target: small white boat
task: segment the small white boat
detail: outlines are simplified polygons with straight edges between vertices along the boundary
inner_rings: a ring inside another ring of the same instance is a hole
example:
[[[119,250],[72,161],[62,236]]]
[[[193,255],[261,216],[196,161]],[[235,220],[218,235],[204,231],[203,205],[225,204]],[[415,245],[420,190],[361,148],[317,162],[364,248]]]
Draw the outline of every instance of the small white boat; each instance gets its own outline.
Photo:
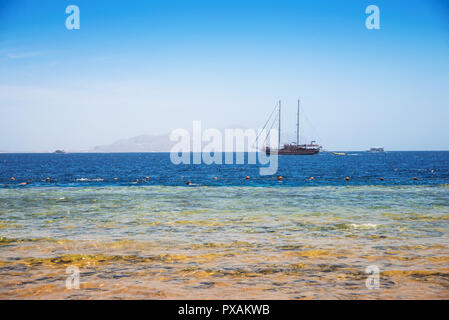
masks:
[[[366,151],[369,152],[385,152],[383,147],[373,147],[368,150]]]

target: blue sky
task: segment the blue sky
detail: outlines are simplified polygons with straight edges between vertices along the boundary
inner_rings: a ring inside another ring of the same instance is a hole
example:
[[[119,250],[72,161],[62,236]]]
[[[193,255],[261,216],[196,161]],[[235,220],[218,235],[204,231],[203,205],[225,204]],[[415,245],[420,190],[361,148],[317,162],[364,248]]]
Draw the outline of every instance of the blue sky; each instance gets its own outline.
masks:
[[[447,1],[376,1],[337,0],[333,1],[56,1],[0,1],[0,151],[42,151],[60,148],[79,150],[142,134],[163,134],[177,128],[191,128],[192,120],[202,120],[204,128],[246,127],[259,128],[264,124],[276,101],[282,99],[284,108],[282,118],[285,130],[294,133],[296,98],[301,97],[308,121],[304,121],[303,138],[316,138],[328,150],[363,150],[375,145],[385,146],[389,150],[449,150],[449,5]],[[80,8],[81,30],[67,30],[65,7],[73,3]],[[371,3],[380,7],[380,30],[367,30],[365,8]]]

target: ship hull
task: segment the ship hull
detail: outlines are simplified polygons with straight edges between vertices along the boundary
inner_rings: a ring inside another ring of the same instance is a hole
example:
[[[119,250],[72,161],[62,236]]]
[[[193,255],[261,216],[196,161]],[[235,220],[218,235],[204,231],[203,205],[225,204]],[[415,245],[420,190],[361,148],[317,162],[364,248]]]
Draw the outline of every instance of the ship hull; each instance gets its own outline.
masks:
[[[279,150],[268,150],[267,148],[266,153],[268,155],[274,154],[283,155],[313,155],[318,154],[320,150],[318,149],[305,149],[287,150],[283,149]]]

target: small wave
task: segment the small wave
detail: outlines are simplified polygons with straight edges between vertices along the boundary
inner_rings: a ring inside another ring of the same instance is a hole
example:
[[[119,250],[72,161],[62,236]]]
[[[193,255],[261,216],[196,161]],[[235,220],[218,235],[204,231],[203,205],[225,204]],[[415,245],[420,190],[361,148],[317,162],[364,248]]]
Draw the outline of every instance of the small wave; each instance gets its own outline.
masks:
[[[347,225],[351,228],[358,229],[372,229],[377,228],[377,226],[379,225],[370,223],[367,223],[363,224],[349,224]]]
[[[378,227],[378,225],[377,224],[367,223],[358,224],[354,223],[341,223],[343,224],[338,224],[333,227],[327,229],[338,229],[342,230],[355,229],[374,229]]]
[[[96,178],[92,179],[88,178],[79,178],[77,179],[76,180],[76,181],[83,182],[87,181],[88,182],[97,182],[104,181],[104,179],[100,178]]]

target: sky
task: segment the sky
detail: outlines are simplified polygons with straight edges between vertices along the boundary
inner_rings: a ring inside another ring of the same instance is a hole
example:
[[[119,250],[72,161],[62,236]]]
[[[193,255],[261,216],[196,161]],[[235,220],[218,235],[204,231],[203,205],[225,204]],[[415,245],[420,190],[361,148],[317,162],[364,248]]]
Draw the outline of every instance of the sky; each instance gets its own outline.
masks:
[[[383,146],[388,150],[449,150],[449,2],[444,0],[401,0],[267,1],[220,1],[184,1],[28,0],[0,1],[0,151],[51,151],[56,149],[81,150],[144,134],[166,134],[177,128],[191,129],[193,120],[201,120],[204,128],[262,128],[278,99],[282,100],[282,124],[287,136],[295,130],[297,97],[302,101],[302,140],[315,139],[327,150],[365,150],[373,146]],[[80,29],[68,30],[65,23],[68,16],[65,11],[68,5],[77,5],[80,10]],[[366,29],[367,5],[377,5],[380,11],[380,29]]]

